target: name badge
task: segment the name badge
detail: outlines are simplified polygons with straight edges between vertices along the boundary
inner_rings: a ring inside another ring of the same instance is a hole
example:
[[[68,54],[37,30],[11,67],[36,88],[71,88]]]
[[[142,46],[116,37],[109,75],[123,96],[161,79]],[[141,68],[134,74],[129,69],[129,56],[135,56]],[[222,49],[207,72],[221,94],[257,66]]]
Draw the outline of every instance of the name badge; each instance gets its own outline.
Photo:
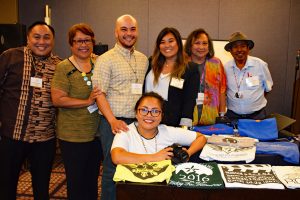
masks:
[[[198,95],[196,101],[197,106],[198,105],[202,105],[204,101],[204,93],[198,93]]]
[[[90,114],[91,113],[92,113],[96,111],[97,109],[98,111],[98,107],[96,103],[95,103],[91,105],[87,107],[87,108]]]
[[[252,76],[254,77],[250,77],[246,78],[246,83],[248,87],[252,87],[260,85],[259,84],[259,77],[257,76]]]
[[[170,85],[177,88],[182,89],[183,88],[184,80],[185,79],[172,78]]]
[[[31,77],[30,84],[30,86],[40,88],[42,88],[42,79],[41,78]]]
[[[136,83],[132,83],[131,86],[131,93],[134,94],[142,94],[142,84]]]

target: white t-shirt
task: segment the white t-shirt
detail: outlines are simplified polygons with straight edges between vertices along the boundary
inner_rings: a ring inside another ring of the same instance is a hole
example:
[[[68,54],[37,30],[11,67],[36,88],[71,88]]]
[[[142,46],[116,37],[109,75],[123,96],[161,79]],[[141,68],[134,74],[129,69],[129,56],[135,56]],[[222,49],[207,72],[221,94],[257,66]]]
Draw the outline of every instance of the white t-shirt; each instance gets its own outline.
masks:
[[[155,153],[173,144],[174,143],[178,143],[184,146],[189,146],[196,138],[196,132],[180,128],[172,127],[164,125],[158,125],[158,133],[155,138],[149,139],[145,139],[138,133],[134,123],[133,123],[128,126],[129,130],[126,132],[122,132],[115,135],[112,145],[111,150],[117,147],[122,148],[129,152],[141,154],[150,154]]]
[[[166,74],[160,74],[158,82],[155,86],[154,83],[154,74],[152,70],[151,70],[146,77],[145,86],[145,92],[152,92],[152,91],[157,93],[163,97],[163,99],[167,101],[168,99],[168,94],[169,86],[171,78],[170,73]]]

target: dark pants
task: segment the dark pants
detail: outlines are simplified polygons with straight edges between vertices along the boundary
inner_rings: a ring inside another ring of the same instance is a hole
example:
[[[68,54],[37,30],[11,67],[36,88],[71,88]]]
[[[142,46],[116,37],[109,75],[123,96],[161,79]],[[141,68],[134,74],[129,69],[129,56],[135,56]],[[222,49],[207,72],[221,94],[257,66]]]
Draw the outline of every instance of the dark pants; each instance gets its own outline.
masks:
[[[101,152],[101,148],[99,139],[93,140],[95,141],[78,143],[74,142],[70,142],[59,140],[59,143],[61,150],[62,157],[66,173],[67,183],[67,195],[69,200],[97,200],[98,196],[98,179],[100,166]]]
[[[116,167],[112,162],[111,156],[110,152],[112,143],[114,138],[114,135],[111,130],[111,127],[107,120],[102,116],[100,118],[100,135],[102,146],[104,159],[103,162],[103,170],[101,192],[101,200],[115,200],[116,198],[116,190],[115,185],[113,181],[113,177],[115,172]],[[122,120],[128,124],[132,123],[135,119],[122,118],[118,119]]]
[[[265,107],[260,110],[250,114],[238,114],[234,112],[231,110],[227,110],[226,116],[232,121],[239,119],[247,119],[262,120],[266,118],[266,111]]]
[[[53,161],[55,154],[56,143],[56,139],[52,139],[48,141],[42,142],[29,143],[21,141],[14,140],[4,137],[0,138],[0,200],[16,200],[16,193],[19,176],[20,171],[25,159],[28,159],[29,165],[29,169],[31,173],[32,179],[32,183],[34,198],[36,200],[45,200],[49,199],[49,184]]]

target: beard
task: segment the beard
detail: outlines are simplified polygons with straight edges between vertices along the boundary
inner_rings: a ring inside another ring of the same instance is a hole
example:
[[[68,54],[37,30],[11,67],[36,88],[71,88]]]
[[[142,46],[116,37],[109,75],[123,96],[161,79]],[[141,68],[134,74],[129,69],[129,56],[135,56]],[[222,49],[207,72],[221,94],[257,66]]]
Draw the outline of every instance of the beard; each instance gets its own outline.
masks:
[[[132,49],[135,44],[137,39],[135,38],[137,37],[132,37],[131,41],[129,43],[124,37],[120,37],[119,35],[118,40],[118,41],[124,48],[128,49]]]

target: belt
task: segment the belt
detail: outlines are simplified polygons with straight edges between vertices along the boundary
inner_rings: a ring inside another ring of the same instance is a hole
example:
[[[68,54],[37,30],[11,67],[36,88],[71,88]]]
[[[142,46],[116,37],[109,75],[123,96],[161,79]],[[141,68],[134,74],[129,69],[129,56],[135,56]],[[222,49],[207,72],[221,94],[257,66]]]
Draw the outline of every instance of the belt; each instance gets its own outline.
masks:
[[[120,120],[124,120],[122,121],[127,120],[135,120],[135,118],[130,118],[120,117],[116,117],[116,119]]]
[[[232,112],[236,115],[241,117],[242,118],[250,118],[258,114],[264,110],[265,108],[264,106],[263,108],[250,114],[240,114],[233,112],[235,111],[229,110]]]

